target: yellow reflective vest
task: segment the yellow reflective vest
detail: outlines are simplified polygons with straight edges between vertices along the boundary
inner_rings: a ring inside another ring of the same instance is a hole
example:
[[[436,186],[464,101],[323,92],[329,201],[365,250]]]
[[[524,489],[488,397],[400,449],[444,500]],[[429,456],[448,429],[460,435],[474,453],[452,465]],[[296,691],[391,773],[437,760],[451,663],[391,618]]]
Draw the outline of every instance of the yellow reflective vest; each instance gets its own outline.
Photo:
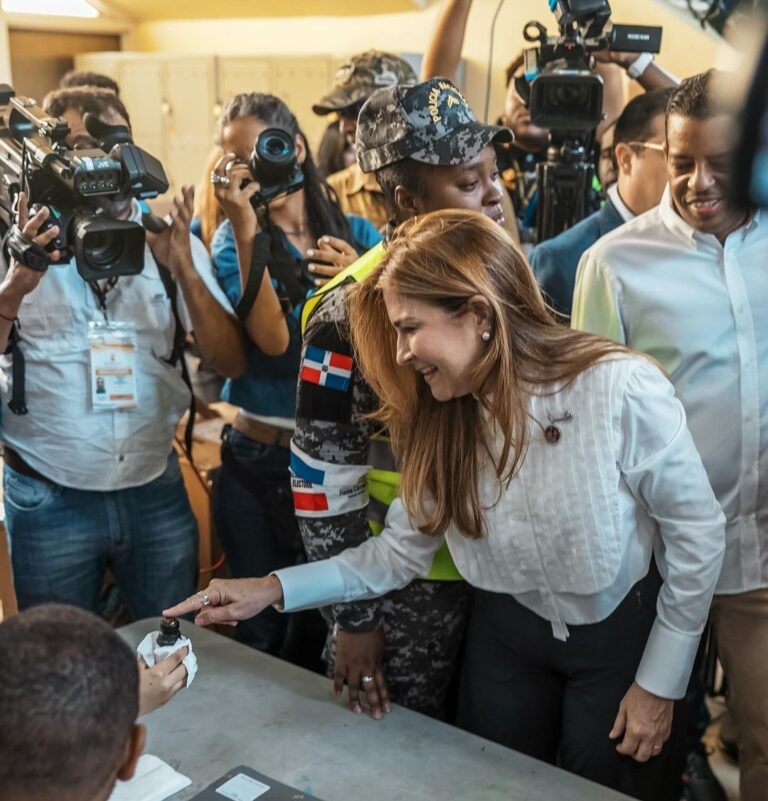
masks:
[[[395,469],[394,458],[387,437],[376,435],[369,441],[368,462],[372,467],[367,476],[367,484],[369,496],[368,521],[374,535],[378,535],[383,529],[387,511],[399,492],[399,474]],[[380,263],[384,255],[384,244],[380,243],[360,257],[351,265],[332,279],[305,302],[302,312],[301,326],[303,335],[314,311],[325,294],[334,288],[343,284],[362,280]],[[458,580],[462,578],[458,572],[446,545],[444,543],[435,555],[431,569],[426,577],[430,580]]]

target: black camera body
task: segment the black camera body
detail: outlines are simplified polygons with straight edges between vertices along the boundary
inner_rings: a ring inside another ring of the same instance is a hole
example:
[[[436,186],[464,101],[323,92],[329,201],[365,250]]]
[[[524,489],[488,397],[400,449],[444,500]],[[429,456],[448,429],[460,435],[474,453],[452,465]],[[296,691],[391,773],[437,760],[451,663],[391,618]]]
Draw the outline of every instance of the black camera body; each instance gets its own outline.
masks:
[[[608,49],[639,53],[660,51],[662,29],[658,27],[615,25],[608,34],[604,30],[611,14],[609,0],[557,0],[554,10],[560,30],[559,37],[549,37],[544,26],[534,21],[528,23],[523,30],[525,39],[538,45],[525,51],[525,85],[517,83],[518,90],[527,101],[532,121],[535,125],[555,131],[582,132],[594,130],[602,118],[603,81],[590,67],[590,54],[596,51]]]
[[[603,117],[603,79],[592,70],[591,53],[608,49],[633,52],[659,52],[662,30],[657,27],[614,25],[610,32],[604,32],[612,11],[607,0],[549,0],[558,22],[560,36],[550,37],[542,24],[532,20],[522,30],[526,40],[536,45],[524,51],[525,76],[515,79],[515,88],[528,107],[533,125],[550,130],[546,160],[537,166],[540,200],[537,210],[537,234],[539,243],[571,227],[589,214],[595,166],[589,156],[596,129]]]
[[[168,181],[159,161],[132,143],[129,129],[123,126],[111,126],[86,113],[84,121],[87,130],[99,144],[98,149],[70,150],[65,141],[71,129],[64,120],[47,115],[31,98],[16,97],[10,85],[0,85],[0,225],[2,235],[14,224],[19,192],[26,191],[31,215],[46,205],[50,214],[43,228],[59,226],[59,234],[47,247],[48,252],[60,249],[62,265],[74,257],[79,274],[87,281],[136,274],[143,270],[145,231],[139,223],[114,218],[104,211],[105,200],[149,199],[168,190]]]
[[[302,188],[304,181],[303,171],[297,160],[294,137],[282,128],[272,127],[264,130],[258,137],[249,163],[249,167],[254,181],[259,183],[260,189],[251,197],[251,202],[255,209],[266,207],[274,200],[297,191]]]

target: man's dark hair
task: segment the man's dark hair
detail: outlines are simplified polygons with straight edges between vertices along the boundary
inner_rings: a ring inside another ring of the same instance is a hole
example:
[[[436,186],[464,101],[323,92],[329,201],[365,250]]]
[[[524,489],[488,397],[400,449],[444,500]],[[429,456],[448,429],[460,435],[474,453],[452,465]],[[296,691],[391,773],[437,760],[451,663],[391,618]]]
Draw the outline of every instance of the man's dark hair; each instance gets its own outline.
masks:
[[[86,800],[107,787],[110,777],[117,772],[138,714],[139,677],[135,654],[106,623],[91,613],[69,606],[50,604],[29,609],[0,624],[0,786],[3,797],[36,799],[71,798]]]
[[[104,89],[110,91],[119,96],[119,86],[117,82],[108,76],[100,73],[90,71],[78,70],[70,70],[61,79],[59,83],[59,88],[68,88],[91,87]]]
[[[399,222],[399,211],[395,197],[396,187],[401,186],[419,195],[423,196],[426,192],[426,183],[424,173],[425,165],[410,158],[407,158],[381,168],[375,171],[375,176],[384,196],[385,204],[389,217]]]
[[[110,109],[123,116],[130,126],[130,118],[124,105],[117,95],[111,90],[92,87],[75,87],[73,88],[61,88],[48,93],[43,100],[43,109],[50,115],[59,117],[68,109],[75,109],[83,118],[87,112],[99,116]]]
[[[669,100],[675,89],[667,88],[652,91],[636,96],[625,107],[615,123],[613,143],[614,154],[616,145],[623,143],[648,141],[652,135],[652,126],[654,119],[665,114]]]
[[[714,115],[714,105],[712,101],[712,85],[716,70],[711,69],[705,72],[685,79],[674,89],[669,99],[666,111],[665,123],[668,122],[670,116],[674,114],[701,120],[709,118]]]
[[[507,65],[505,68],[506,85],[508,86],[510,82],[515,76],[518,71],[525,63],[525,57],[524,52],[522,49]]]

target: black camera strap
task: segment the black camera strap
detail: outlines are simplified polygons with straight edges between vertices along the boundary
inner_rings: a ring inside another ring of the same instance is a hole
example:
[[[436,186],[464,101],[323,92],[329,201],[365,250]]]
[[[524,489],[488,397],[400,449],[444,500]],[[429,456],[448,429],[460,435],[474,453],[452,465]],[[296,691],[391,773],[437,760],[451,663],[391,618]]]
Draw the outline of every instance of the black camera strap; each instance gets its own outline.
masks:
[[[184,436],[184,443],[189,463],[193,464],[192,444],[193,440],[193,433],[196,411],[196,401],[191,379],[184,353],[186,338],[186,331],[181,321],[178,309],[176,281],[168,268],[156,260],[158,270],[170,303],[175,323],[173,346],[170,357],[166,361],[172,366],[180,365],[182,378],[190,393],[190,406]]]
[[[255,237],[253,241],[251,263],[248,278],[241,297],[235,309],[235,313],[239,320],[244,321],[246,320],[256,300],[270,256],[271,248],[271,235],[265,231],[261,231]]]
[[[106,321],[108,316],[106,301],[108,294],[115,286],[118,280],[116,276],[112,276],[105,281],[104,287],[96,280],[88,282]]]
[[[11,328],[5,353],[12,357],[12,387],[11,396],[8,405],[12,413],[18,415],[26,415],[28,411],[25,396],[25,358],[19,344],[21,340],[18,319]]]
[[[285,310],[289,311],[302,303],[305,299],[309,285],[303,285],[300,276],[300,268],[286,247],[282,233],[265,215],[262,220],[263,230],[254,238],[250,272],[241,298],[234,312],[242,322],[246,319],[254,304],[262,283],[264,272],[268,268],[271,276],[283,287],[280,298]]]

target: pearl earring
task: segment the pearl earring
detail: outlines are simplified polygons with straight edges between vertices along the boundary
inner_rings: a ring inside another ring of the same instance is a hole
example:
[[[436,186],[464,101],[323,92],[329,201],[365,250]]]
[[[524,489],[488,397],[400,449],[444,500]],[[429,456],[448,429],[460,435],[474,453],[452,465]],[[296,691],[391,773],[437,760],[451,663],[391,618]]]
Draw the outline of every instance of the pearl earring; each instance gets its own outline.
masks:
[[[484,342],[488,342],[491,338],[491,334],[490,330],[487,330],[483,332],[482,331],[481,338]]]

